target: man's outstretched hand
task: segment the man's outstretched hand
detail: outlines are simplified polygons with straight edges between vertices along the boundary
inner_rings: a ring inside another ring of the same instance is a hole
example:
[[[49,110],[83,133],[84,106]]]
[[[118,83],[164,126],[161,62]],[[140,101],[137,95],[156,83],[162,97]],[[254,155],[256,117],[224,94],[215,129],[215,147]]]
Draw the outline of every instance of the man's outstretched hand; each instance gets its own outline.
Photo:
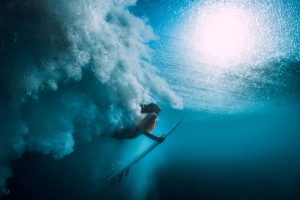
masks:
[[[166,136],[164,135],[160,136],[159,136],[157,140],[157,141],[161,143],[165,140]]]

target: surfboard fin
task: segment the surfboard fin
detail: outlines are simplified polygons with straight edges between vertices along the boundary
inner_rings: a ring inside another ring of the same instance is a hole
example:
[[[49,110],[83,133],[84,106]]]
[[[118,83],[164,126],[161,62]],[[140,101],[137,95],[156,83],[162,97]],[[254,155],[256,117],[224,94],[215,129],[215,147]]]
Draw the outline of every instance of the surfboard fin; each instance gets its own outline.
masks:
[[[113,177],[106,177],[105,179],[106,181],[110,181],[111,183],[111,184],[115,185],[113,184],[119,184],[123,179],[123,178],[128,176],[129,174],[130,169],[129,168],[127,169],[122,172],[118,174]]]

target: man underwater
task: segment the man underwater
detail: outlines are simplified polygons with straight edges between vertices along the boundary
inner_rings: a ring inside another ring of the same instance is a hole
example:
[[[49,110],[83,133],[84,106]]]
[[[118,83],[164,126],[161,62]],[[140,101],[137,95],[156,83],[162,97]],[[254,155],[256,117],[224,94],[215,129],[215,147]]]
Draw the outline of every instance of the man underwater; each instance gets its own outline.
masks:
[[[113,137],[117,138],[118,139],[130,139],[135,138],[141,134],[143,134],[153,140],[159,142],[163,142],[165,138],[166,137],[164,135],[160,136],[156,136],[149,131],[152,131],[155,127],[159,112],[161,111],[160,107],[156,104],[152,103],[148,104],[141,104],[141,112],[142,114],[146,114],[146,116],[139,121],[135,127],[128,128],[124,128],[116,132]]]

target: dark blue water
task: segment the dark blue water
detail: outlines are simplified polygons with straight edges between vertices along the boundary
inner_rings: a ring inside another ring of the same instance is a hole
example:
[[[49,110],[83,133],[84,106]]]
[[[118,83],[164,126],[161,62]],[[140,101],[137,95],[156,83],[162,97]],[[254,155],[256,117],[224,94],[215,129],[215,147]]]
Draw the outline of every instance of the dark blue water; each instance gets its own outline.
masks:
[[[300,163],[298,159],[300,152],[299,144],[300,140],[299,111],[299,45],[288,46],[299,42],[299,37],[295,35],[293,31],[299,32],[298,2],[294,1],[257,2],[252,4],[250,2],[228,1],[233,5],[244,6],[249,9],[253,9],[265,24],[260,24],[271,29],[271,33],[263,32],[258,40],[268,54],[260,52],[257,57],[248,62],[224,69],[215,67],[201,60],[201,54],[193,54],[187,43],[180,43],[182,29],[186,28],[181,20],[186,18],[197,3],[203,4],[198,12],[204,13],[206,4],[213,2],[206,1],[202,2],[192,1],[177,2],[163,1],[154,6],[146,1],[141,1],[137,4],[144,9],[137,14],[149,16],[149,20],[161,38],[154,45],[154,61],[161,71],[162,76],[166,78],[176,92],[183,96],[187,110],[187,116],[184,122],[162,148],[164,152],[163,164],[158,167],[154,184],[157,191],[150,194],[159,199],[295,199],[299,199]],[[161,11],[165,13],[164,17],[154,14]],[[192,18],[192,25],[198,19]],[[186,27],[196,29],[195,25]]]
[[[0,193],[7,193],[1,199],[185,199],[288,199],[293,200],[300,199],[300,122],[300,55],[299,37],[300,33],[299,1],[230,1],[221,3],[217,1],[140,0],[134,5],[129,1],[88,1],[84,2],[24,1],[6,1],[0,10],[0,74],[2,91],[0,98]],[[218,9],[230,5],[234,12],[247,11],[251,27],[256,27],[254,41],[256,45],[245,57],[237,57],[233,60],[215,63],[201,50],[202,46],[191,35],[197,30],[195,13],[201,14],[212,8]],[[178,128],[159,146],[131,169],[129,175],[118,184],[106,184],[103,178],[113,171],[123,167],[154,142],[143,136],[127,141],[120,141],[107,137],[102,137],[103,133],[111,133],[117,128],[132,124],[139,111],[139,102],[157,101],[162,107],[157,127],[153,132],[158,135],[163,134],[185,113],[185,118]]]
[[[129,176],[117,185],[108,185],[104,186],[98,181],[87,175],[86,171],[94,170],[95,162],[99,162],[96,152],[101,152],[97,142],[82,147],[62,160],[57,160],[37,154],[26,154],[22,160],[13,163],[13,167],[16,177],[8,182],[16,198],[41,199],[65,198],[84,199],[117,199],[121,198],[130,199],[138,199],[142,198],[151,199],[277,199],[298,199],[300,179],[299,144],[300,140],[299,133],[300,126],[298,122],[300,106],[294,106],[277,108],[272,111],[258,113],[231,115],[225,115],[202,113],[190,111],[186,111],[186,117],[181,125],[167,140],[144,159],[131,169]],[[137,151],[136,144],[131,150],[131,154]],[[172,113],[174,118],[178,117],[180,113]],[[108,162],[108,157],[104,157],[104,162]],[[163,125],[159,125],[160,129],[164,129]],[[166,113],[162,113],[164,118]]]

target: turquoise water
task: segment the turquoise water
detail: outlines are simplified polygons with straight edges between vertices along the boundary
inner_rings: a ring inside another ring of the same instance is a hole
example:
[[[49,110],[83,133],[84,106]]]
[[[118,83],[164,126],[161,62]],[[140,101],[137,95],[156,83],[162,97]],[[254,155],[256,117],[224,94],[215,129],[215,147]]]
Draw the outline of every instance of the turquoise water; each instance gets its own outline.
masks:
[[[4,0],[5,4],[0,9],[0,89],[0,194],[11,194],[0,198],[7,199],[194,199],[299,199],[300,173],[300,94],[300,53],[300,5],[298,1],[242,1],[238,0],[226,1],[175,0],[103,1],[15,1]],[[162,108],[154,134],[163,135],[185,113],[185,118],[178,128],[161,144],[142,160],[131,168],[129,175],[116,185],[107,184],[104,179],[108,174],[125,166],[154,142],[142,136],[132,140],[120,141],[106,136],[116,129],[133,123],[139,109],[139,103],[156,101]],[[211,21],[213,25],[202,26],[204,22]],[[206,32],[206,28],[218,31]]]
[[[255,11],[261,23],[259,28],[266,27],[270,28],[270,32],[261,32],[258,41],[262,49],[256,51],[251,59],[242,61],[238,65],[225,64],[221,67],[204,62],[200,54],[193,53],[189,47],[188,42],[191,38],[187,35],[187,41],[181,42],[182,33],[187,25],[183,24],[194,6],[200,4],[199,14],[205,12],[205,6],[216,3],[216,1],[166,1],[154,6],[149,4],[145,0],[137,4],[145,10],[136,12],[141,15],[149,16],[150,23],[159,36],[158,41],[151,43],[154,49],[153,56],[153,62],[158,66],[160,75],[166,79],[172,87],[184,100],[186,117],[183,123],[165,143],[160,149],[154,152],[154,159],[150,161],[159,160],[156,168],[157,172],[151,187],[155,192],[148,192],[155,197],[165,199],[273,199],[299,199],[300,162],[298,158],[300,154],[299,95],[299,33],[300,21],[298,13],[300,4],[296,1],[251,2],[247,1],[227,1],[231,4]],[[165,15],[170,17],[156,16],[155,12],[165,11]],[[195,28],[196,18],[191,18]],[[172,119],[175,115],[163,116]]]

